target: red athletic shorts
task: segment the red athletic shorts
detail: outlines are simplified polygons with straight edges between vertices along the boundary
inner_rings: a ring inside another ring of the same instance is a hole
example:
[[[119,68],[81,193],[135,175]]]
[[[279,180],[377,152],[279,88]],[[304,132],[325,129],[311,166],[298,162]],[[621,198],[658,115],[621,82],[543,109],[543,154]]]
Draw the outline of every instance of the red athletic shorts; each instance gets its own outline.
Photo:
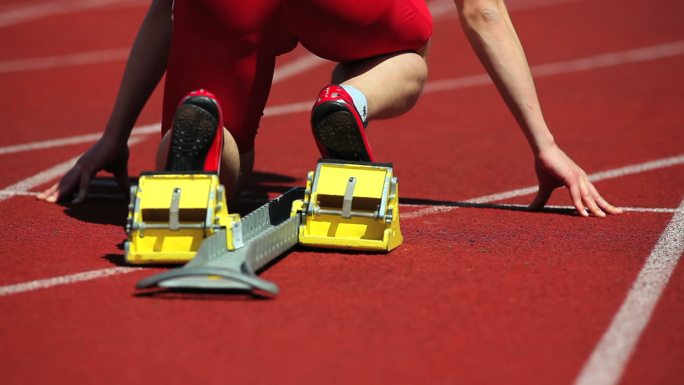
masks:
[[[427,42],[432,32],[431,16],[423,0],[175,0],[173,14],[173,31],[165,84],[162,126],[163,134],[171,127],[174,112],[181,98],[190,91],[201,88],[207,89],[216,95],[222,108],[225,125],[236,140],[240,153],[246,153],[253,149],[255,136],[270,89],[276,56],[291,51],[299,42],[317,56],[338,62],[362,59],[388,53],[421,49]]]

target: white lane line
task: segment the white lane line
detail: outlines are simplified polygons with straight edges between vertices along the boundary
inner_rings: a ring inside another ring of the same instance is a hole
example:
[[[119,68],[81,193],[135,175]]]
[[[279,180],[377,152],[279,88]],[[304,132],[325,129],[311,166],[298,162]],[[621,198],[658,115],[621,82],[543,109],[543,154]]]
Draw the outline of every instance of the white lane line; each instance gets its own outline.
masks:
[[[287,79],[323,64],[332,62],[326,60],[308,53],[307,54],[299,58],[283,64],[278,67],[274,73],[272,83],[274,84]]]
[[[102,133],[93,133],[91,134],[87,134],[56,139],[15,145],[0,147],[0,155],[28,151],[50,148],[53,148],[82,143],[93,142],[99,139]]]
[[[432,1],[427,4],[431,15],[434,19],[456,11],[456,8],[452,0],[440,0],[436,1]]]
[[[655,160],[635,165],[618,168],[616,169],[599,172],[589,175],[590,181],[594,182],[618,177],[630,174],[641,173],[652,170],[668,167],[684,164],[684,154],[676,156]]]
[[[17,284],[4,286],[0,287],[0,297],[15,294],[53,287],[55,286],[72,284],[85,281],[133,272],[142,268],[124,267],[109,268],[84,272],[45,279],[35,280]]]
[[[78,66],[92,64],[106,63],[122,61],[128,58],[130,48],[119,48],[113,49],[82,52],[72,54],[53,56],[19,59],[0,61],[0,74],[27,71],[41,70],[57,68]]]
[[[531,66],[532,75],[536,78],[585,71],[621,65],[649,61],[678,56],[684,54],[684,39],[667,43],[616,52],[605,53],[571,60],[542,64]],[[470,76],[435,81],[427,83],[423,92],[428,93],[453,90],[492,84],[491,80],[487,74],[479,74]]]
[[[623,167],[591,174],[588,176],[591,181],[598,181],[612,179],[628,175],[643,173],[648,171],[670,167],[684,164],[684,154],[676,156],[660,159]],[[538,192],[538,186],[530,186],[524,188],[483,196],[467,200],[466,203],[489,203],[532,194]],[[427,208],[403,214],[401,214],[401,219],[411,219],[439,212],[443,213],[458,208],[454,206],[439,207],[441,206],[433,206]]]
[[[576,385],[612,385],[618,383],[642,333],[647,325],[656,305],[672,274],[684,250],[684,200],[678,210],[668,224],[630,289],[625,300],[585,364],[575,382]]]
[[[570,72],[576,72],[583,71],[629,63],[634,63],[672,57],[680,55],[684,53],[684,41],[680,40],[669,43],[618,52],[608,53],[564,62],[539,65],[533,67],[533,74],[536,76],[544,76],[553,75]]]
[[[273,117],[277,116],[310,111],[313,105],[313,100],[311,101],[299,102],[267,107],[264,110],[264,117]]]
[[[403,220],[411,219],[435,214],[448,212],[452,211],[455,207],[449,206],[431,206],[426,208],[425,208],[411,212],[405,213],[400,213],[400,219]]]
[[[2,193],[8,193],[0,195],[0,202],[11,198],[50,181],[61,176],[71,169],[76,162],[80,157],[80,155],[66,161],[25,179],[4,188]]]
[[[56,165],[48,169],[6,187],[2,190],[3,194],[0,194],[0,202],[1,202],[19,194],[27,192],[31,189],[49,182],[61,176],[71,169],[80,157],[80,155]],[[136,144],[145,139],[141,137],[133,137],[128,142],[129,146]]]
[[[0,155],[20,152],[59,147],[70,145],[93,142],[97,141],[101,137],[102,132],[94,133],[54,139],[36,142],[0,147]],[[131,137],[142,135],[148,135],[154,133],[160,133],[160,124],[158,123],[135,127],[131,134]]]
[[[637,207],[621,207],[622,210],[626,212],[649,213],[672,213],[683,212],[682,208],[659,208]],[[566,208],[574,209],[574,206],[565,206],[562,208]],[[548,206],[551,208],[555,208],[555,206]]]
[[[510,0],[505,3],[509,12],[539,8],[583,1],[584,0],[522,0],[512,1]],[[436,1],[430,4],[429,5],[430,12],[433,18],[440,17],[446,15],[457,15],[457,10],[452,0],[448,0],[446,1]]]
[[[34,197],[38,195],[40,193],[36,192],[18,191],[0,190],[0,196],[6,196],[10,197],[19,196],[30,196]]]
[[[624,212],[647,213],[667,213],[672,214],[683,211],[681,208],[673,208],[651,207],[620,207]],[[556,210],[560,209],[565,210],[575,210],[575,206],[555,205],[547,205],[543,208],[551,210]],[[507,207],[508,206],[515,208],[523,209],[529,207],[526,205],[502,204],[501,206]]]
[[[48,2],[40,4],[34,4],[0,12],[0,28],[11,26],[31,21],[50,16],[72,13],[119,3],[126,6],[140,6],[149,2],[141,0],[134,1],[128,0],[79,0],[77,1]]]
[[[679,208],[639,207],[620,207],[624,212],[647,213],[667,213],[671,214],[678,212]],[[435,205],[423,204],[401,204],[400,207],[410,207],[415,208],[428,206],[436,208],[441,207],[449,207],[454,208],[458,207],[469,208],[466,201],[463,206],[458,206],[459,202],[454,202],[454,204],[449,206],[436,204]],[[575,206],[563,205],[546,205],[542,211],[547,210],[575,210]],[[523,210],[527,209],[529,205],[517,204],[497,204],[493,207],[509,208]],[[440,213],[440,210],[435,211]],[[402,213],[402,218],[405,216]],[[0,194],[2,194],[1,190]]]
[[[101,200],[118,201],[122,201],[126,198],[123,195],[119,194],[97,193],[89,192],[87,196],[88,200]],[[0,190],[0,196],[5,196],[14,197],[18,196],[33,197],[37,197],[39,194],[39,192],[28,191],[26,192],[21,192]]]

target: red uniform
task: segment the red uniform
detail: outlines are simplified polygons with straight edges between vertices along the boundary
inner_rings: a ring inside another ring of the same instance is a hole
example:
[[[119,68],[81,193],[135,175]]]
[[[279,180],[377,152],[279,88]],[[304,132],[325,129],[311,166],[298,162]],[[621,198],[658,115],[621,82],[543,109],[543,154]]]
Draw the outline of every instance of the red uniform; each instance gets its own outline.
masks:
[[[276,56],[291,51],[299,42],[314,54],[323,58],[340,62],[362,59],[388,53],[420,49],[427,43],[432,31],[431,17],[423,0],[175,0],[173,14],[173,31],[167,70],[163,110],[162,133],[171,127],[174,111],[183,96],[196,89],[208,89],[216,95],[222,107],[224,123],[235,139],[242,154],[253,150],[255,136],[270,89]]]

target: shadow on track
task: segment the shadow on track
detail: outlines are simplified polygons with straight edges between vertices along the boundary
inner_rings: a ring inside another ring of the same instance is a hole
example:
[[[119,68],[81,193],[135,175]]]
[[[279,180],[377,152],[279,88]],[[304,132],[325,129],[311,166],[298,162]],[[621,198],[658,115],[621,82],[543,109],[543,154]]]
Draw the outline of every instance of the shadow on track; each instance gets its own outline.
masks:
[[[124,195],[118,187],[116,181],[110,177],[98,177],[93,180],[86,199],[83,203],[75,205],[70,203],[70,197],[59,203],[65,208],[63,213],[82,222],[120,226],[125,226],[128,209],[129,192]],[[236,198],[229,202],[231,212],[245,215],[269,201],[269,198],[289,190],[300,179],[287,175],[267,172],[255,171],[252,176],[247,189]],[[138,177],[133,177],[128,181],[132,186],[138,183]]]
[[[268,202],[276,196],[281,194],[292,188],[306,183],[298,178],[287,175],[261,171],[254,171],[246,189],[236,197],[230,205],[232,211],[243,216],[249,213]]]
[[[270,300],[272,298],[240,290],[223,290],[219,291],[182,289],[172,289],[157,288],[133,293],[132,296],[137,298],[148,299],[177,300],[186,300],[221,301],[253,301]]]
[[[131,265],[127,263],[126,262],[124,258],[124,254],[107,254],[101,257],[106,260],[113,265],[117,267],[130,267]],[[123,242],[116,246],[120,249],[123,249]]]
[[[426,199],[422,198],[413,198],[409,197],[399,199],[401,205],[431,206],[452,207],[470,208],[491,209],[534,213],[566,215],[573,216],[579,216],[574,208],[558,207],[545,207],[541,209],[535,210],[530,209],[527,205],[513,204],[474,203],[473,202],[451,201]]]
[[[107,178],[99,177],[93,179],[85,201],[79,204],[71,204],[71,197],[66,198],[59,203],[65,208],[64,213],[69,216],[80,221],[89,223],[121,226],[125,225],[128,207],[128,193],[124,194],[119,188],[115,180],[110,177]],[[139,182],[137,177],[133,177],[128,180],[131,185],[135,185]]]

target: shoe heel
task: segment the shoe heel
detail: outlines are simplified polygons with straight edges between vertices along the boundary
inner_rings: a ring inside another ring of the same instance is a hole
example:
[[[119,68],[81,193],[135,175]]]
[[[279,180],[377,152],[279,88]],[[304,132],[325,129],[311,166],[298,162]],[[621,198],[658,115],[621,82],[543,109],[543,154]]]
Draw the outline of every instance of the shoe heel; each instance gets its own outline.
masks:
[[[343,87],[335,85],[325,87],[319,92],[319,96],[312,109],[311,118],[312,131],[321,155],[326,158],[372,162],[374,161],[371,149],[365,135],[365,124],[355,107],[353,99]]]

